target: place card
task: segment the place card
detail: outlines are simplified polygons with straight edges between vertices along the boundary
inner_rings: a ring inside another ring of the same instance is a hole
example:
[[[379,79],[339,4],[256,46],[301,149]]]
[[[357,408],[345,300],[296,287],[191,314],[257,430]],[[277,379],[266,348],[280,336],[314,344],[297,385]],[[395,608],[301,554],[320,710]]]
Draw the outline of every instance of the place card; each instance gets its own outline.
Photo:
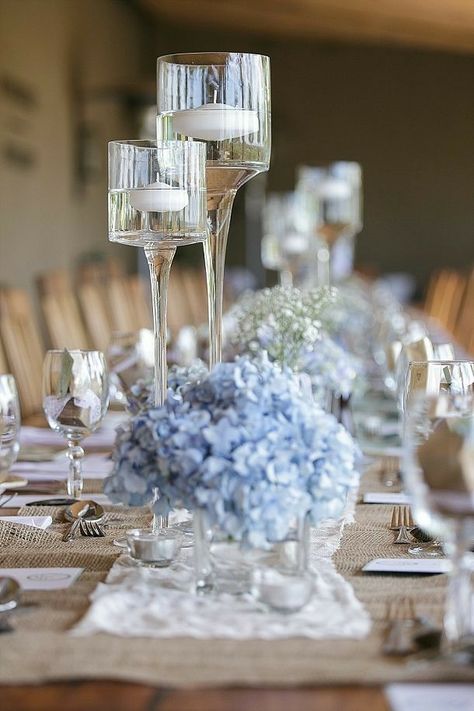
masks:
[[[363,572],[393,573],[416,574],[440,574],[448,572],[450,565],[449,561],[444,558],[425,558],[411,557],[409,558],[383,558],[373,559],[362,568]]]
[[[362,502],[368,504],[379,504],[402,505],[411,505],[411,498],[406,494],[402,492],[399,493],[395,492],[368,492],[363,495]]]
[[[385,694],[390,704],[392,711],[448,711],[474,711],[474,701],[473,684],[468,684],[410,683],[402,684],[391,684],[385,688]]]
[[[11,577],[15,579],[20,585],[23,590],[58,590],[67,588],[75,582],[84,569],[82,568],[2,568],[1,571],[2,576]]]
[[[45,529],[49,527],[52,523],[52,516],[0,516],[0,520],[5,522],[19,524],[41,529]]]

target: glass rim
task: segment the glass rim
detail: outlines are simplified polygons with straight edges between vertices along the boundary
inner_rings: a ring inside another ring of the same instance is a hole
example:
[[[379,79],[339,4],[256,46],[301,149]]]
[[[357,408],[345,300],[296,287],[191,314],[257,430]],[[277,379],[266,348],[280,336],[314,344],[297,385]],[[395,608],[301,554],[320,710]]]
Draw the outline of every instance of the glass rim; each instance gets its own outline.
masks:
[[[263,54],[251,52],[216,51],[203,51],[201,52],[185,52],[171,53],[157,57],[157,63],[161,61],[168,64],[181,64],[183,63],[169,61],[174,57],[181,57],[214,56],[220,56],[223,58],[233,56],[238,56],[259,57],[270,61],[270,56]],[[200,64],[190,65],[188,66],[198,66],[215,65],[220,63],[204,62]],[[225,61],[219,64],[225,65]]]
[[[203,151],[202,146],[206,146],[204,142],[200,141],[168,140],[158,141],[154,141],[147,139],[117,139],[109,142],[108,143],[109,148],[116,145],[119,146],[131,146],[137,148],[152,150],[158,150],[162,148],[174,148],[183,147],[185,151],[191,152],[196,150]]]

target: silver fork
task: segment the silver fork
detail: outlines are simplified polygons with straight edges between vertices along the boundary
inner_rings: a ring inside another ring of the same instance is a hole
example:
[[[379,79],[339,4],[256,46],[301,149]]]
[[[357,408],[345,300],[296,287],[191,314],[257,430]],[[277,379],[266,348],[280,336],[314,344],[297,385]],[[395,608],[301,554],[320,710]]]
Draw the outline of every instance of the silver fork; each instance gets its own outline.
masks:
[[[398,530],[398,534],[394,542],[396,544],[410,544],[414,541],[410,535],[410,531],[414,526],[410,510],[408,506],[393,506],[390,527],[391,530]]]
[[[387,632],[383,646],[383,650],[384,654],[402,656],[410,654],[415,650],[415,645],[413,637],[413,631],[417,624],[414,605],[412,598],[408,597],[400,597],[388,602],[386,619],[388,624]]]
[[[105,532],[101,525],[96,521],[89,520],[85,519],[81,519],[80,524],[80,531],[83,536],[90,537],[105,537]]]

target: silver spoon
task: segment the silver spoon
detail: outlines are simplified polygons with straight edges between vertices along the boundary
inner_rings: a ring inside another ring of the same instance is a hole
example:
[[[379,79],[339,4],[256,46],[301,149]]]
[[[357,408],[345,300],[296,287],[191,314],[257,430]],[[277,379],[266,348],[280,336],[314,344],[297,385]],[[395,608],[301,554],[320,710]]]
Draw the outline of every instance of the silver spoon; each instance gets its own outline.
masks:
[[[14,578],[8,577],[0,577],[0,613],[7,612],[12,610],[17,607],[21,589],[19,583]]]
[[[86,500],[82,501],[77,501],[66,508],[65,513],[65,520],[72,521],[72,525],[63,537],[63,541],[69,541],[73,539],[80,524],[81,519],[84,518],[96,521],[100,520],[104,515],[104,510],[101,505],[92,500]]]

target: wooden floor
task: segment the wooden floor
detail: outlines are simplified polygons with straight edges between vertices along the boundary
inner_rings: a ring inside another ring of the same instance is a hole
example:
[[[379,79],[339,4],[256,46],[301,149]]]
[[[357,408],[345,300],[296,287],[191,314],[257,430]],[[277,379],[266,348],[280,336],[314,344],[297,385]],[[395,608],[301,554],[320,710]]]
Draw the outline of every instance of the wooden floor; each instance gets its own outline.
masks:
[[[114,682],[74,682],[74,683],[21,687],[4,687],[0,688],[1,711],[110,711],[187,711],[368,711],[390,711],[382,690],[356,687],[331,688],[267,689],[211,689],[189,690],[162,690],[147,686]]]

